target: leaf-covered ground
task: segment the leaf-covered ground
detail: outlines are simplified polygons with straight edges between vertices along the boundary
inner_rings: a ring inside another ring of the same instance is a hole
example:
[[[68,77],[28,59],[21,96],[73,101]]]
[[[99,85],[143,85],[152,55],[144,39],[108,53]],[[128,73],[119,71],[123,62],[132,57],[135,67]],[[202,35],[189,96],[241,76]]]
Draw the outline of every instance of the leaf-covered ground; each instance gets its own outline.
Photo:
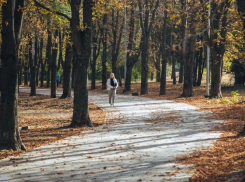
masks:
[[[72,114],[73,103],[73,99],[58,99],[60,98],[52,99],[47,96],[40,96],[31,97],[27,94],[21,93],[19,96],[19,127],[24,127],[28,126],[31,128],[27,130],[20,130],[21,138],[28,151],[29,150],[44,145],[48,144],[67,137],[75,135],[83,135],[83,131],[92,130],[94,128],[70,128],[69,126],[71,122]],[[97,105],[91,104],[89,105],[90,111],[90,117],[95,127],[104,124],[105,119],[106,115]],[[0,159],[2,159],[12,155],[17,155],[21,152],[7,151],[0,151]]]
[[[206,111],[212,111],[217,119],[225,120],[222,126],[218,128],[214,128],[214,130],[223,131],[223,134],[219,140],[215,142],[213,147],[200,151],[196,151],[190,155],[186,156],[182,156],[179,158],[179,162],[185,164],[193,164],[195,173],[189,181],[207,181],[209,182],[224,181],[228,179],[231,181],[242,181],[240,180],[245,174],[245,137],[237,136],[242,130],[244,126],[245,116],[245,104],[244,100],[245,88],[222,88],[223,98],[221,99],[209,99],[204,97],[205,93],[205,86],[198,87],[194,87],[194,97],[188,98],[180,98],[182,91],[182,84],[172,85],[171,81],[168,81],[167,88],[167,96],[159,96],[159,90],[160,86],[159,83],[149,83],[149,94],[142,97],[146,97],[154,99],[171,100],[196,106]],[[130,95],[132,92],[136,91],[140,93],[140,84],[134,83],[132,86],[132,91],[124,94]],[[106,91],[101,91],[101,86],[99,85],[94,92],[101,92],[106,93]],[[118,93],[122,93],[123,89],[119,87]],[[232,92],[237,91],[239,92]]]

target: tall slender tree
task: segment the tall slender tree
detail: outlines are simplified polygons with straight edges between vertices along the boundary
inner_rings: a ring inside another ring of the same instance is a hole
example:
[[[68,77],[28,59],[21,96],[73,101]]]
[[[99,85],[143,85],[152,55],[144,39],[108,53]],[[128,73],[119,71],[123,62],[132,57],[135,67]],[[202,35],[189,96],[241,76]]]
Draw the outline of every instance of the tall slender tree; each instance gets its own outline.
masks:
[[[55,30],[54,37],[54,46],[52,48],[52,54],[51,71],[51,98],[56,98],[57,90],[56,78],[57,68],[57,63],[58,47],[58,41],[57,43],[58,35],[58,30]]]
[[[141,70],[142,68],[141,77],[141,95],[148,94],[148,64],[149,44],[149,40],[153,25],[154,20],[155,18],[156,10],[158,9],[160,0],[155,1],[147,0],[141,1],[143,0],[138,0],[140,23],[142,32],[142,36],[141,55],[141,60],[142,58],[141,65]]]
[[[102,42],[103,47],[102,60],[102,89],[106,89],[107,88],[106,84],[107,80],[107,64],[106,66],[107,60],[107,49],[108,33],[108,29],[107,24],[108,20],[108,16],[106,13],[103,17],[103,22],[102,37],[103,37],[102,40],[103,44]]]

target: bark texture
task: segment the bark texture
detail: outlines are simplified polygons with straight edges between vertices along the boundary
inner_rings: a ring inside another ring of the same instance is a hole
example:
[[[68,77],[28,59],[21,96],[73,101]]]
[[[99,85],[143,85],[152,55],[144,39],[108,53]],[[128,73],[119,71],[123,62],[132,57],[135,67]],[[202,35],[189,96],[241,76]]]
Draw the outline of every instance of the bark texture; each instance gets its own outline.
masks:
[[[15,15],[16,5],[22,3],[21,5],[24,5],[24,0],[20,0],[17,4],[15,4],[15,0],[9,0],[3,4],[2,11],[2,44],[1,48],[2,68],[2,75],[4,75],[4,79],[2,79],[1,104],[1,111],[0,134],[0,149],[25,150],[25,148],[21,140],[19,131],[18,122],[18,111],[17,107],[18,101],[18,94],[17,90],[18,86],[18,56],[17,56],[20,33],[22,22],[22,13],[21,18],[15,19]],[[22,12],[22,10],[19,11]]]

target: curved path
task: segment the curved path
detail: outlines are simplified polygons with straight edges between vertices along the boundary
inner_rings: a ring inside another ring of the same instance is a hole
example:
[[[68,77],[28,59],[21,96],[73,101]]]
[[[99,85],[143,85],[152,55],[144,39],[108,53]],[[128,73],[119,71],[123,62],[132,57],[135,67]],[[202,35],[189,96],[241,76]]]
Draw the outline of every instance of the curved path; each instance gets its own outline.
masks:
[[[82,136],[73,136],[49,145],[43,146],[35,149],[14,160],[5,159],[0,161],[0,181],[67,181],[99,181],[97,182],[108,181],[187,181],[192,174],[192,170],[187,172],[186,167],[177,163],[176,157],[190,153],[197,149],[212,145],[213,142],[219,138],[220,132],[211,132],[211,128],[222,122],[218,120],[204,119],[212,113],[198,111],[198,108],[185,104],[162,100],[155,100],[139,97],[117,95],[115,107],[109,107],[107,101],[107,95],[90,93],[89,100],[98,105],[107,113],[107,123],[91,132],[91,131]],[[50,91],[44,90],[37,90],[38,94],[49,95]],[[29,92],[29,89],[22,88],[20,92]]]

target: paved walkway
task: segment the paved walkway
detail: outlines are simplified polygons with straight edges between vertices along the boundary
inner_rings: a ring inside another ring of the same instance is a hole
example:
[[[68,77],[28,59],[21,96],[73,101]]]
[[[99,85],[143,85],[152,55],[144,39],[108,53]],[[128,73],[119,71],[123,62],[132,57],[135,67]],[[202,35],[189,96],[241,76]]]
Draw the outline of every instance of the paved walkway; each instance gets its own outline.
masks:
[[[106,112],[108,117],[107,124],[95,129],[95,132],[88,132],[83,136],[73,136],[49,145],[43,146],[35,149],[14,160],[5,159],[0,161],[0,181],[46,181],[44,182],[53,181],[96,181],[100,182],[117,181],[187,181],[192,174],[191,170],[187,173],[186,166],[181,165],[176,163],[176,157],[190,153],[195,150],[206,146],[210,146],[220,136],[220,132],[211,132],[210,129],[222,121],[206,119],[204,117],[212,114],[198,111],[198,108],[185,104],[162,100],[155,100],[139,97],[117,95],[115,107],[108,107],[107,99],[107,95],[90,93],[89,98],[90,102],[97,104]],[[50,91],[38,90],[37,94],[50,94]],[[21,92],[29,92],[29,89],[22,89]]]

